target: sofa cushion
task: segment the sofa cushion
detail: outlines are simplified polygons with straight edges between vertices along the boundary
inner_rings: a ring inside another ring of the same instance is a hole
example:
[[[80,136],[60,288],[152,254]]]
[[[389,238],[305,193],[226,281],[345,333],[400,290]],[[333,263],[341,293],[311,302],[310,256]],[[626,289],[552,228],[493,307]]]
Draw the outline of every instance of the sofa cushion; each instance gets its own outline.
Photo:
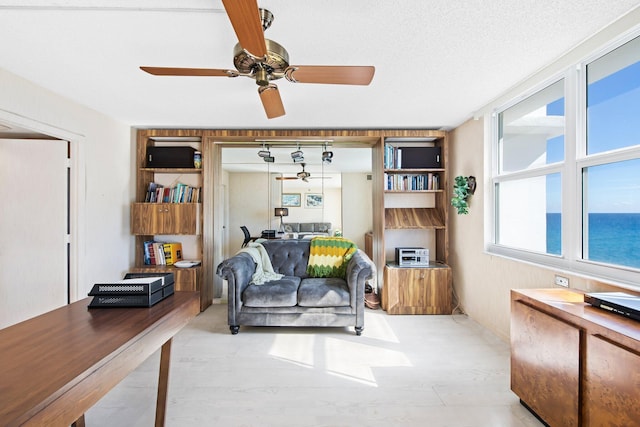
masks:
[[[350,295],[346,281],[339,278],[308,278],[301,281],[298,291],[298,305],[304,307],[325,307],[350,306]]]
[[[299,232],[314,232],[314,223],[300,223],[299,226]]]
[[[269,255],[274,272],[288,276],[296,276],[302,278],[308,277],[306,272],[309,256],[309,250],[310,246],[309,242],[302,242],[295,240],[278,239],[261,242]]]
[[[331,223],[328,223],[324,222],[322,223],[314,223],[314,232],[323,233],[328,233],[330,228],[331,228]]]
[[[270,281],[260,285],[251,284],[244,290],[242,298],[243,304],[249,307],[291,307],[297,305],[297,291],[299,287],[301,278],[292,276],[286,276],[278,280]]]

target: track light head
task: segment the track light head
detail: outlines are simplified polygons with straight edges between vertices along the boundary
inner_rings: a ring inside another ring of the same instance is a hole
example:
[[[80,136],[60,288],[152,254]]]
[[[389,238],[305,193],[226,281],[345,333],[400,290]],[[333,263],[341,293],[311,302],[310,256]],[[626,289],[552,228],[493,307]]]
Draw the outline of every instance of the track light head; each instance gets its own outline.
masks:
[[[327,164],[327,165],[331,164],[333,155],[333,152],[331,151],[326,151],[322,153],[322,159],[323,163]]]
[[[298,148],[297,150],[291,153],[291,156],[294,163],[299,163],[304,162],[304,155],[302,151]]]

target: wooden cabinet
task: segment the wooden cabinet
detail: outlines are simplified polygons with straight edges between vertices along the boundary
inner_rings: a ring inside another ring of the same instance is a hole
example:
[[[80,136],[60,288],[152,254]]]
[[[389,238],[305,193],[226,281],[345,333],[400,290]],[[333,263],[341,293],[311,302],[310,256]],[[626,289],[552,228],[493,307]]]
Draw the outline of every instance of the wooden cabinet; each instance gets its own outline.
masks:
[[[165,188],[174,188],[178,184],[202,190],[203,182],[203,169],[181,167],[177,168],[164,167],[160,168],[147,167],[146,160],[147,146],[175,146],[188,145],[201,151],[205,150],[202,143],[202,137],[197,131],[139,130],[137,135],[136,178],[136,201],[131,204],[131,231],[135,238],[135,265],[131,272],[174,272],[176,290],[185,291],[196,291],[200,293],[200,307],[202,311],[212,303],[213,291],[213,283],[205,283],[207,265],[203,265],[186,269],[163,265],[145,265],[144,260],[144,243],[152,240],[164,242],[170,241],[182,243],[183,258],[203,260],[202,215],[204,191],[193,192],[188,194],[198,194],[201,202],[150,203],[147,194],[149,184],[153,182]],[[165,193],[163,200],[174,200]],[[176,196],[175,200],[183,200]]]
[[[145,267],[134,267],[129,270],[134,273],[145,272],[172,272],[174,275],[176,291],[194,291],[200,293],[200,311],[204,311],[211,303],[212,299],[212,287],[203,286],[203,270],[202,266],[198,266],[189,268],[178,268],[167,266],[149,266]]]
[[[199,216],[200,206],[196,203],[133,203],[131,207],[131,228],[134,235],[182,234],[189,235],[199,234]]]
[[[548,424],[554,426],[635,426],[640,418],[640,409],[637,404],[640,399],[640,322],[584,304],[582,292],[562,289],[533,289],[529,290],[511,290],[511,387],[524,404]]]
[[[451,314],[452,307],[451,276],[451,269],[442,263],[431,267],[400,267],[392,263],[385,265],[384,274],[384,286],[381,293],[381,306],[389,314]]]

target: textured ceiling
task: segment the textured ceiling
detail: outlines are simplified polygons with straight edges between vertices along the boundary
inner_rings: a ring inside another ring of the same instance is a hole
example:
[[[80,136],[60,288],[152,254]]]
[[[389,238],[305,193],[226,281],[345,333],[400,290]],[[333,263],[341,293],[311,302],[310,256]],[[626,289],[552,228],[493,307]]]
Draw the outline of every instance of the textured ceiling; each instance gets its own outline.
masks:
[[[132,126],[239,128],[453,128],[472,116],[476,110],[639,4],[640,0],[468,0],[464,1],[438,0],[377,1],[363,0],[259,0],[259,5],[270,10],[276,17],[266,36],[287,47],[293,65],[375,65],[376,73],[371,86],[361,87],[297,84],[278,80],[287,116],[266,120],[253,79],[214,77],[154,77],[139,71],[139,65],[193,67],[232,68],[232,50],[237,39],[219,0],[117,0],[0,1],[0,67]]]

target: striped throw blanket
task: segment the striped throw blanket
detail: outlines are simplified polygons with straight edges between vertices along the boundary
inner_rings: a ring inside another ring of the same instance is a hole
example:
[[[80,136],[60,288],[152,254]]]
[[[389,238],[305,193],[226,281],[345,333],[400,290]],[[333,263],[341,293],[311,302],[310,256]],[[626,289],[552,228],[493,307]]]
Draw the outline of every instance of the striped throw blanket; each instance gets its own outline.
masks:
[[[357,250],[356,244],[352,241],[348,239],[340,237],[313,237],[310,242],[310,254],[307,269],[307,274],[312,277],[332,277],[345,278],[346,274],[346,269],[348,262]]]

